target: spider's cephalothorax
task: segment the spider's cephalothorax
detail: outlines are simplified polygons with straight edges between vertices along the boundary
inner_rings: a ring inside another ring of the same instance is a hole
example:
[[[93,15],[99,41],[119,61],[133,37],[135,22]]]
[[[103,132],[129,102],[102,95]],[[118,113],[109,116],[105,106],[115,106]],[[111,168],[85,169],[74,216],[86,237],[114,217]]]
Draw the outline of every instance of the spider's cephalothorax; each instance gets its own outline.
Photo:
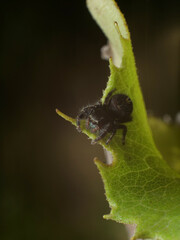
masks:
[[[97,134],[97,138],[91,142],[95,143],[103,138],[104,138],[107,133],[110,133],[110,135],[106,142],[107,145],[111,140],[116,132],[117,129],[122,129],[123,131],[122,144],[125,144],[125,138],[127,131],[127,127],[123,124],[132,120],[131,114],[133,109],[133,105],[131,99],[127,96],[123,94],[116,94],[112,96],[112,95],[115,90],[112,90],[107,96],[103,105],[99,100],[96,104],[85,107],[80,112],[77,117],[77,128],[80,132],[81,130],[80,125],[80,121],[84,119],[85,121],[86,119],[86,128],[90,130],[92,133],[96,133]]]

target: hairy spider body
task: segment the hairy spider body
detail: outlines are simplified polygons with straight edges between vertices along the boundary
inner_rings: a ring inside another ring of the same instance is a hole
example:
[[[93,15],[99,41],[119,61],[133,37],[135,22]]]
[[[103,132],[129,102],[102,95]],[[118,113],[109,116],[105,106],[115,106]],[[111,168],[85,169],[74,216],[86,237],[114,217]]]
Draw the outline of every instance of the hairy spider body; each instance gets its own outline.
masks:
[[[110,133],[110,135],[106,142],[107,145],[111,140],[116,132],[117,129],[122,129],[123,133],[122,142],[122,144],[125,144],[125,138],[127,131],[127,127],[123,124],[132,120],[131,114],[133,109],[133,105],[131,99],[127,96],[123,94],[116,94],[112,96],[112,95],[115,90],[112,90],[107,96],[103,105],[99,100],[96,104],[85,107],[80,112],[77,117],[77,128],[80,132],[81,130],[80,125],[80,121],[84,119],[85,121],[86,119],[86,128],[92,132],[97,134],[97,138],[92,141],[92,143],[95,143],[105,137],[107,133]]]

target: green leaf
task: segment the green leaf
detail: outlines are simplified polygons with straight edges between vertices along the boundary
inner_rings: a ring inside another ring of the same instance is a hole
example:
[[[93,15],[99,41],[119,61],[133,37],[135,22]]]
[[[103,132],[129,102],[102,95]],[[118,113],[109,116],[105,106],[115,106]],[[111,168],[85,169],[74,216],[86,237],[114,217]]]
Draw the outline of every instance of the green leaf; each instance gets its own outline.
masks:
[[[149,123],[152,131],[153,137],[157,147],[168,164],[169,166],[179,173],[180,173],[180,127],[176,124],[168,124],[164,123],[161,119],[153,118],[155,117],[150,117],[149,119]]]
[[[107,199],[109,203],[111,210],[110,214],[103,217],[109,219],[128,224],[137,224],[135,235],[133,239],[143,238],[147,239],[180,240],[180,176],[168,166],[155,146],[150,128],[148,122],[143,99],[139,85],[134,58],[132,50],[130,36],[126,22],[122,14],[113,0],[88,0],[87,3],[89,10],[106,35],[109,40],[112,51],[112,59],[110,59],[110,68],[111,74],[102,98],[102,102],[111,90],[116,89],[115,94],[119,93],[123,93],[130,97],[133,103],[133,114],[132,112],[133,121],[126,124],[128,131],[126,137],[126,143],[122,146],[122,131],[118,130],[116,134],[108,145],[105,144],[106,138],[99,142],[106,150],[110,151],[113,157],[113,163],[109,165],[103,163],[96,158],[95,161],[103,180]],[[81,125],[82,131],[93,140],[96,136],[87,130],[83,121]],[[57,110],[59,115],[76,125],[76,121]]]

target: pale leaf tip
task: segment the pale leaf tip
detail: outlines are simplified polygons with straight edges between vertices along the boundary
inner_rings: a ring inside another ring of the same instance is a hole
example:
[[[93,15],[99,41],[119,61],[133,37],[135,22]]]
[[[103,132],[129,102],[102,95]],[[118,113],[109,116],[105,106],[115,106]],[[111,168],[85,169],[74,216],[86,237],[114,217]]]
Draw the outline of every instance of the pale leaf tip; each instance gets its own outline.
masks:
[[[94,162],[97,166],[97,168],[100,164],[102,167],[102,162],[96,157],[92,160],[94,160]]]
[[[96,157],[92,160],[94,160],[94,162],[99,170],[106,169],[111,165],[109,165],[103,162]]]
[[[74,125],[76,125],[76,120],[70,117],[63,113],[58,109],[55,109],[56,113],[60,116],[66,120],[70,122]]]
[[[110,214],[106,214],[108,215],[103,215],[103,218],[107,220],[108,220],[112,219],[112,215]]]

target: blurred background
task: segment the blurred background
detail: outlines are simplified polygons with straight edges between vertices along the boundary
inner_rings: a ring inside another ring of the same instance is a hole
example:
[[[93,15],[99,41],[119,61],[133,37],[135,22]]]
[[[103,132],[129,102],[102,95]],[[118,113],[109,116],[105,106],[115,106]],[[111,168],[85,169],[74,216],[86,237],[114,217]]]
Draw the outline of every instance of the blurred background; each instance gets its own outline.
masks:
[[[3,112],[1,116],[1,131],[3,138],[2,144],[3,148],[1,174],[1,211],[2,221],[0,235],[1,240],[30,240],[83,239],[126,240],[127,237],[123,226],[112,221],[103,220],[102,216],[110,212],[104,193],[103,185],[99,174],[92,160],[96,156],[101,159],[105,159],[103,151],[98,145],[91,145],[86,136],[78,133],[75,128],[56,114],[55,107],[59,109],[70,116],[75,117],[80,109],[87,104],[96,102],[101,96],[109,75],[108,62],[100,59],[100,48],[106,44],[106,39],[99,28],[89,14],[84,0],[80,1],[47,1],[43,3],[24,1],[5,1],[1,4],[2,16],[1,73],[1,81]],[[118,0],[117,2],[125,16],[130,30],[142,89],[147,109],[152,111],[156,116],[161,117],[165,114],[170,114],[173,118],[180,109],[180,74],[179,70],[180,56],[180,23],[178,1],[126,0]]]

